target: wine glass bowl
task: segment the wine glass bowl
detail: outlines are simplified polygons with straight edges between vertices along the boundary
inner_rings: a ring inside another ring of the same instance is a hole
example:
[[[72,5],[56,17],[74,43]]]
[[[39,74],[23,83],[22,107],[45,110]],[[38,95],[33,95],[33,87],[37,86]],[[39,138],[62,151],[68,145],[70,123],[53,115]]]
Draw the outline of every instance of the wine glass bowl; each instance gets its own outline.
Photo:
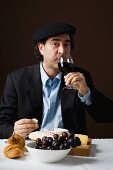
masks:
[[[69,54],[69,56],[65,56],[60,58],[58,65],[58,66],[60,70],[63,74],[63,75],[67,75],[68,73],[72,72],[74,67],[74,63],[72,58]]]
[[[71,72],[73,72],[74,66],[74,62],[72,57],[70,56],[72,55],[66,55],[68,56],[64,56],[60,58],[58,65],[59,69],[62,73],[64,76]],[[68,89],[72,89],[74,88],[70,85],[66,86],[61,90]]]

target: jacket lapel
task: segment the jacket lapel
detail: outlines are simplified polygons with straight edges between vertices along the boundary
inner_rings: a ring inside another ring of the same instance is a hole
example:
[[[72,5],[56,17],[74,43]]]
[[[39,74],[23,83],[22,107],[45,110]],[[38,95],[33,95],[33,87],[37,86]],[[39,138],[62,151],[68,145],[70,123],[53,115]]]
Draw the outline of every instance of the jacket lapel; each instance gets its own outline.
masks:
[[[42,111],[43,103],[42,92],[42,88],[41,88],[42,86],[40,74],[40,65],[38,64],[39,65],[35,65],[31,74],[33,74],[30,77],[28,86],[27,90],[29,98],[30,99],[33,110],[34,114],[33,112],[35,118],[37,118],[39,122],[39,126],[41,123]]]

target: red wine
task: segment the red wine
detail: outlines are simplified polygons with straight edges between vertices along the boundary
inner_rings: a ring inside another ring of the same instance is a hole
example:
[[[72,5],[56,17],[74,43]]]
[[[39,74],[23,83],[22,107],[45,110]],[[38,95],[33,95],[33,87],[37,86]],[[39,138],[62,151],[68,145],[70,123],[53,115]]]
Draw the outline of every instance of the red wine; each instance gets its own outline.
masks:
[[[65,75],[73,71],[74,66],[73,63],[61,62],[63,63],[58,63],[59,68],[61,72]]]

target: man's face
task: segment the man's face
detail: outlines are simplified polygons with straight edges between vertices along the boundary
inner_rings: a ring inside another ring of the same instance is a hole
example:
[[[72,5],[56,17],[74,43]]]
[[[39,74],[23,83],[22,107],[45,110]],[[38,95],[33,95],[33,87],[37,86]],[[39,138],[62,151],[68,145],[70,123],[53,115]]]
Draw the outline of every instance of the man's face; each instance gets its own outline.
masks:
[[[70,38],[68,34],[60,34],[62,35],[53,36],[55,37],[48,38],[45,44],[39,43],[38,46],[39,49],[41,54],[43,55],[43,64],[46,65],[47,68],[57,69],[58,71],[58,63],[61,56],[65,55],[70,54],[71,46],[70,42]]]

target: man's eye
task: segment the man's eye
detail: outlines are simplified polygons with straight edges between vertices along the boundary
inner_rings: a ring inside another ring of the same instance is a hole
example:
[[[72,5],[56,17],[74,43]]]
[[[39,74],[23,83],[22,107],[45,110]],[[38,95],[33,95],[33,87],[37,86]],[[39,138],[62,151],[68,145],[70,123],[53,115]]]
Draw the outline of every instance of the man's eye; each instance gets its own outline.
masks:
[[[51,44],[54,46],[57,46],[59,44],[55,42]]]
[[[70,43],[66,43],[65,46],[66,47],[70,47]]]

